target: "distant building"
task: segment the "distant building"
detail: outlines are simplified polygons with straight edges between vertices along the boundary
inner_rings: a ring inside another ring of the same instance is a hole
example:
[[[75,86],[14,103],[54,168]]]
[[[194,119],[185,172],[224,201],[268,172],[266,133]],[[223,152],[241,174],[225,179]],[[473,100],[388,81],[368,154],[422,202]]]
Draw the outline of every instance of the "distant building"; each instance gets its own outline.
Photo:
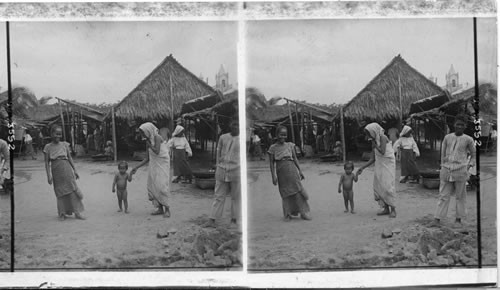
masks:
[[[461,89],[462,89],[463,86],[459,83],[459,74],[457,71],[456,73],[452,64],[449,71],[446,75],[446,84],[445,89],[446,89],[451,93],[452,93]]]
[[[435,77],[431,74],[428,78],[429,80],[436,84],[437,84],[437,77]]]
[[[233,87],[229,82],[229,74],[225,69],[224,65],[221,65],[218,72],[216,73],[215,78],[215,82],[216,80],[215,86],[212,86],[213,89],[218,90],[224,93],[232,89]],[[208,78],[204,79],[203,73],[202,75],[201,72],[198,78],[208,84],[209,83],[209,79]]]
[[[452,94],[455,92],[459,91],[468,87],[468,83],[467,82],[465,86],[459,82],[459,73],[455,71],[455,70],[452,64],[448,73],[445,75],[446,83],[442,88],[447,90],[448,91]],[[432,74],[427,78],[431,81],[436,84],[437,84],[437,77],[434,77]]]
[[[224,93],[225,92],[231,89],[232,89],[232,85],[229,84],[229,75],[225,70],[224,66],[222,65],[221,65],[219,70],[215,77],[216,79],[216,84],[214,88]]]

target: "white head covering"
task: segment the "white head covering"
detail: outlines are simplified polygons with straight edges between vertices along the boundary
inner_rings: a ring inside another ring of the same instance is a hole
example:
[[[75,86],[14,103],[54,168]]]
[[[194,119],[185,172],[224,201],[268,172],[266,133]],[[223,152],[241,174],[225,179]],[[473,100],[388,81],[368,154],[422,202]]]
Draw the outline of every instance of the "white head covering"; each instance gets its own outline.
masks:
[[[174,137],[178,137],[176,136],[183,131],[184,131],[184,127],[183,127],[179,125],[177,125],[174,131],[172,136]]]
[[[365,128],[369,133],[371,137],[371,138],[375,139],[377,146],[380,146],[380,143],[381,137],[384,133],[384,129],[377,123],[369,123]]]
[[[150,141],[152,146],[156,145],[155,144],[155,135],[157,135],[159,134],[159,130],[158,129],[155,125],[150,122],[147,122],[140,125],[139,129],[143,131],[146,136]]]
[[[412,130],[412,128],[406,125],[405,125],[402,130],[400,134],[400,136],[403,136]]]

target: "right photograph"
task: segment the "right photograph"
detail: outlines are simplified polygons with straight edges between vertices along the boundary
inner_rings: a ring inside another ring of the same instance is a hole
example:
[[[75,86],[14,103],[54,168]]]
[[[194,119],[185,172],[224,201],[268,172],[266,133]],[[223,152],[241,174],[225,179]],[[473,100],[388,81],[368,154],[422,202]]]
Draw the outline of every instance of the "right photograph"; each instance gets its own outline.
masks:
[[[495,266],[497,257],[496,215],[497,131],[497,41],[496,18],[419,19],[356,19],[247,21],[247,93],[248,271],[279,271],[337,269],[467,267]]]

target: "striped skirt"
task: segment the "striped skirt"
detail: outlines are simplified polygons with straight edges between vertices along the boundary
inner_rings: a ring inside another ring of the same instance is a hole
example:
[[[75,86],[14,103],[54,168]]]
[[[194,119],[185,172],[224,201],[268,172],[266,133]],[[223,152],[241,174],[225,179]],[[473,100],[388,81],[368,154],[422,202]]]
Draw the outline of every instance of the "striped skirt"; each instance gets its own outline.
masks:
[[[55,160],[51,160],[51,169],[55,194],[57,198],[57,209],[59,215],[64,214],[69,215],[82,212],[84,208],[82,201],[82,194],[76,183],[76,180],[73,169],[68,160],[62,159]]]
[[[282,200],[283,213],[285,217],[292,215],[296,215],[300,213],[309,213],[310,209],[307,200],[308,196],[302,185],[299,172],[297,168],[292,160],[281,160],[276,162],[276,171],[278,179],[278,184],[279,190]]]

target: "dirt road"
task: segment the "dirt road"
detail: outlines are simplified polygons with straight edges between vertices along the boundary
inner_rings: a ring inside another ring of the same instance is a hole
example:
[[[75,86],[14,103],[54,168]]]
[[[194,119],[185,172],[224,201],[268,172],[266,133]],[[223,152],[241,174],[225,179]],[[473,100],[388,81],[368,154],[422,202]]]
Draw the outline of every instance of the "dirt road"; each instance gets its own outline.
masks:
[[[229,231],[225,229],[229,218],[229,199],[225,210],[223,223],[218,230],[201,229],[200,224],[206,221],[211,207],[213,194],[213,190],[200,190],[193,185],[181,184],[173,184],[170,201],[172,216],[168,218],[150,215],[154,208],[147,198],[146,188],[147,176],[147,167],[141,168],[128,186],[129,215],[118,211],[116,196],[111,190],[113,174],[117,169],[113,162],[97,163],[89,161],[75,160],[80,176],[79,185],[84,195],[85,221],[70,218],[62,222],[57,219],[56,199],[52,187],[47,184],[43,161],[39,159],[26,161],[16,160],[15,193],[15,204],[16,208],[15,227],[16,269],[53,268],[100,268],[195,267],[241,267],[241,234],[237,231]],[[156,238],[159,233],[171,232],[167,238]]]
[[[354,189],[354,195],[356,214],[344,213],[343,197],[337,193],[339,175],[344,169],[340,163],[323,163],[313,160],[301,160],[301,166],[306,178],[304,184],[310,197],[310,204],[313,221],[295,219],[288,223],[283,221],[281,201],[277,187],[272,185],[267,161],[250,161],[248,174],[249,182],[249,270],[323,268],[360,268],[378,266],[420,266],[437,265],[425,257],[419,260],[411,258],[422,244],[422,233],[433,235],[442,233],[432,232],[423,225],[432,219],[437,200],[438,190],[429,190],[420,185],[397,183],[397,218],[393,219],[383,216],[375,216],[379,208],[373,197],[372,185],[374,166],[364,171]],[[494,264],[496,260],[496,157],[485,157],[482,163],[482,190],[483,260],[484,264]],[[466,235],[458,237],[473,244],[475,240],[469,238],[475,235],[476,219],[476,198],[475,191],[469,191],[467,205],[468,219],[464,227],[469,230]],[[455,211],[455,202],[453,196],[445,227],[453,223]],[[380,238],[384,229],[401,233],[388,240]],[[465,257],[461,260],[454,261],[458,264],[474,264]],[[357,162],[354,167],[358,168],[363,163]],[[399,166],[397,176],[399,181]],[[452,260],[449,265],[455,265]]]

